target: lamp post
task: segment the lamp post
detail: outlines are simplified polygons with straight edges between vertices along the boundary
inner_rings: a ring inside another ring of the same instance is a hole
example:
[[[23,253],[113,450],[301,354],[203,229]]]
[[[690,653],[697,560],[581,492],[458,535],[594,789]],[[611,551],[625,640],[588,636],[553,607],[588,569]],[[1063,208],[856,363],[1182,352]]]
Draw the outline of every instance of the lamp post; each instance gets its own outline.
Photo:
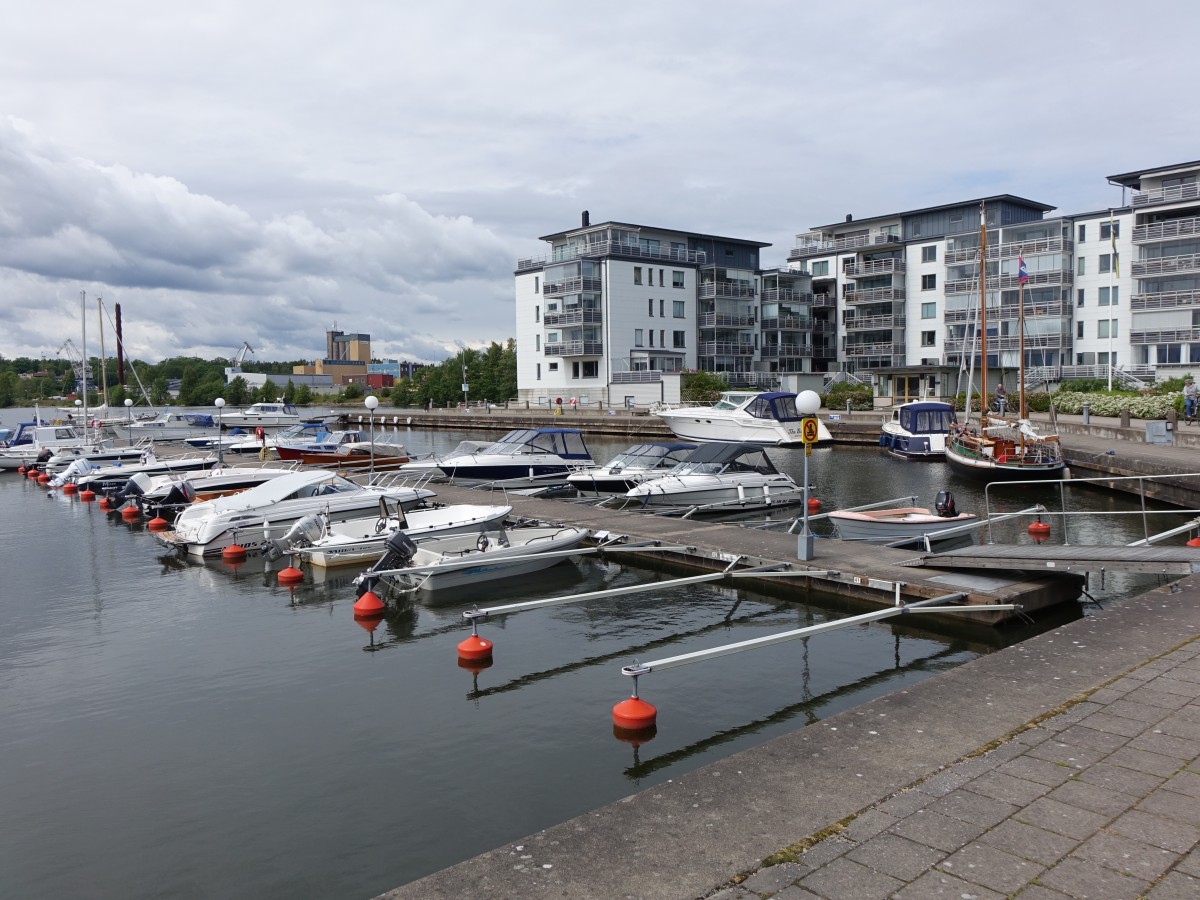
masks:
[[[80,413],[83,401],[80,399],[76,399],[74,404],[77,412],[77,417]],[[82,421],[83,433],[84,440],[86,443],[88,436],[88,430],[86,421]]]
[[[802,529],[797,542],[797,556],[800,561],[808,561],[814,558],[814,542],[809,521],[809,496],[810,490],[808,461],[811,450],[811,444],[816,438],[816,428],[807,425],[806,421],[817,413],[821,404],[820,396],[815,391],[807,390],[798,394],[795,401],[797,411],[802,417],[802,434],[805,444],[805,450],[803,472],[803,520]]]
[[[462,385],[461,383],[464,399],[464,409],[468,409],[468,396],[469,388],[467,374],[467,362],[464,347],[462,354]]]
[[[370,415],[370,467],[369,484],[372,484],[374,480],[374,413],[379,404],[378,398],[373,395],[369,395],[364,399],[364,404],[369,411]]]
[[[217,436],[218,448],[218,465],[223,468],[223,445],[222,422],[222,411],[226,401],[219,397],[215,399],[214,404],[218,411],[218,432]]]
[[[127,441],[131,447],[132,445],[131,418],[131,409],[133,402],[131,398],[126,398],[124,401],[124,405],[127,411]]]

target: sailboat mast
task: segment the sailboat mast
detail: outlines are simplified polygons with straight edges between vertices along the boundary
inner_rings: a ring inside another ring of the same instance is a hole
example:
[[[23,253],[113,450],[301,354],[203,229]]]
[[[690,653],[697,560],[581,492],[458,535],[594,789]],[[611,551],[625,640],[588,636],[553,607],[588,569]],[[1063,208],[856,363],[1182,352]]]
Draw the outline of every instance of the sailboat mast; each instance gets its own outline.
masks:
[[[108,397],[106,363],[106,356],[104,340],[103,317],[103,302],[102,297],[97,297],[98,315],[98,323],[100,339],[100,372],[102,392],[102,401],[105,412],[101,415],[107,415]]]
[[[1019,355],[1018,366],[1019,382],[1018,386],[1019,396],[1019,418],[1023,419],[1027,417],[1025,401],[1024,371],[1025,363],[1024,326],[1024,314],[1023,295],[1025,279],[1019,272],[1018,278],[1019,283],[1018,318],[1019,340]],[[1023,260],[1023,255],[1019,255],[1019,260]]]
[[[81,354],[82,358],[81,374],[82,388],[82,406],[84,437],[86,442],[88,435],[88,399],[87,394],[88,388],[87,367],[86,310],[86,291],[81,291],[80,303],[81,307],[81,320],[82,332],[81,336],[82,346]]]
[[[979,343],[981,350],[981,424],[986,427],[988,415],[988,384],[987,351],[986,282],[986,257],[987,253],[986,210],[984,201],[980,201],[980,254],[979,273],[981,304],[980,317],[980,327],[981,331]]]

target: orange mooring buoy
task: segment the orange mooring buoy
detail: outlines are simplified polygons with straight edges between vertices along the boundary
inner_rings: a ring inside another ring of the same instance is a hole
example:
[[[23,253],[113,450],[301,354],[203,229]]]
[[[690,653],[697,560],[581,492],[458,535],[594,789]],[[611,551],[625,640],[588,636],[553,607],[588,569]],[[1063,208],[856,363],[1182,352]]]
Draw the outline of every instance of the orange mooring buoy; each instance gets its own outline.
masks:
[[[156,516],[147,523],[147,529],[153,532],[166,530],[170,527],[170,523],[165,519],[160,516]]]
[[[140,518],[141,513],[139,508],[135,505],[129,505],[121,508],[121,516],[123,520],[131,521]]]
[[[354,618],[369,618],[382,616],[385,611],[385,606],[381,599],[372,591],[368,590],[357,599],[354,605]]]
[[[50,476],[43,472],[37,476],[37,480],[40,485],[46,485],[50,480]]]
[[[73,482],[67,482],[62,485],[63,493],[68,495],[75,494],[78,490],[77,485]]]
[[[1031,524],[1027,528],[1027,532],[1032,535],[1038,537],[1043,537],[1049,535],[1051,530],[1049,525],[1043,522],[1039,519]]]
[[[822,502],[817,498],[810,498],[808,501],[808,508],[810,511],[814,510],[818,510],[822,507]]]
[[[235,543],[227,546],[222,550],[222,559],[229,561],[240,561],[245,559],[246,555],[246,551],[244,547]]]
[[[107,510],[111,508],[111,502],[107,496],[102,496],[98,503],[98,506],[100,509]]]
[[[277,580],[280,585],[293,585],[302,582],[304,578],[303,572],[294,566],[290,565],[279,571],[277,576]]]
[[[79,499],[84,502],[89,502],[94,501],[96,496],[95,492],[89,489],[86,489],[79,492]]]
[[[493,645],[489,640],[480,637],[475,633],[457,644],[458,659],[474,662],[492,659]]]
[[[655,707],[635,696],[616,704],[612,710],[612,718],[614,726],[630,731],[640,731],[655,725],[657,712]]]
[[[1186,543],[1186,546],[1193,547],[1200,547],[1200,536],[1189,539]]]

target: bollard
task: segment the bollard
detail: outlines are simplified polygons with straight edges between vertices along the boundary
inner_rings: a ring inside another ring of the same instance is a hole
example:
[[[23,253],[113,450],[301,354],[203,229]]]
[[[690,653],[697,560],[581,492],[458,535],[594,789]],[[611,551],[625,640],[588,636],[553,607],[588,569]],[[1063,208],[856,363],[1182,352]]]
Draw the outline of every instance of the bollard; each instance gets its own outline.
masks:
[[[1090,402],[1085,400],[1082,404],[1082,422],[1085,426],[1090,424]]]

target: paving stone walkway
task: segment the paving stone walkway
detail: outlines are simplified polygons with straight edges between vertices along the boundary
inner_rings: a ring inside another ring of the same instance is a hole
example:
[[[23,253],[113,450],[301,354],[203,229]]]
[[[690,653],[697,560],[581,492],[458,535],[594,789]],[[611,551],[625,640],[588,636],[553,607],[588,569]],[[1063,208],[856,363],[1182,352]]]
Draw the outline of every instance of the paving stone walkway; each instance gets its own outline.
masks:
[[[1035,724],[989,750],[956,763],[833,828],[816,843],[790,854],[794,860],[762,868],[739,883],[709,895],[714,900],[829,898],[835,900],[938,898],[969,900],[1016,897],[1026,900],[1133,900],[1193,900],[1200,897],[1200,647],[1199,638],[1120,677],[1064,711]]]

